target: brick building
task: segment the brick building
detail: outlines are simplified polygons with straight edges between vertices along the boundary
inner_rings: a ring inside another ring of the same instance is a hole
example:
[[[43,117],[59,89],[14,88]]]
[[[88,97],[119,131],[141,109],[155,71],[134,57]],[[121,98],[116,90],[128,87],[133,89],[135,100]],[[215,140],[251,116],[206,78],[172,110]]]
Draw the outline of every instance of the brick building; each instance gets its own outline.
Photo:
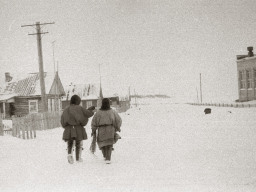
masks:
[[[255,100],[256,98],[256,58],[254,55],[253,51],[253,47],[247,47],[248,53],[247,55],[237,55],[237,63],[238,83],[239,102],[248,101]]]

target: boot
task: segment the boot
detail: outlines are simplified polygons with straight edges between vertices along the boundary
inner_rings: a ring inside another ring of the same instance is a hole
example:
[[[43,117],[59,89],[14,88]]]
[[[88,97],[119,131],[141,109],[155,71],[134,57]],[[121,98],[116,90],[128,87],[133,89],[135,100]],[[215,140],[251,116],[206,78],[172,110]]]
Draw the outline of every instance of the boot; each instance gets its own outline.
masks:
[[[71,164],[75,163],[74,162],[74,160],[72,154],[68,154],[68,155],[67,159],[68,157],[68,162]]]
[[[111,157],[112,149],[112,145],[108,146],[106,148],[106,164],[110,164],[111,162]]]
[[[105,161],[106,159],[106,147],[105,146],[101,148],[102,153]]]
[[[83,162],[83,159],[81,158],[83,147],[83,141],[77,141],[76,144],[76,161],[81,162]]]

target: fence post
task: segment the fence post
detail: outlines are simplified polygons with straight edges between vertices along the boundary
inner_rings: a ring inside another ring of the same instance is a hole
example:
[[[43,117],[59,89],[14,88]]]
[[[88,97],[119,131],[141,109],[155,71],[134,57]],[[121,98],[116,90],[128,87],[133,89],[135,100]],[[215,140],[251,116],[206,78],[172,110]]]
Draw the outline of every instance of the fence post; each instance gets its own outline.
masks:
[[[2,120],[2,116],[0,114],[0,136],[3,136],[4,135],[3,126]]]
[[[16,127],[15,118],[13,115],[12,120],[12,136],[16,137],[17,133],[16,135],[17,132]]]
[[[20,121],[21,119],[20,124],[20,125],[22,129],[22,138],[25,139],[25,130],[24,117],[21,117]]]
[[[29,131],[30,139],[34,138],[33,137],[32,132],[33,127],[32,126],[33,122],[32,121],[32,115],[30,115],[29,118]]]
[[[25,127],[26,137],[27,135],[26,139],[29,139],[29,132],[30,128],[29,123],[29,118],[31,117],[27,116],[23,119],[25,120],[24,126],[25,124]]]
[[[34,135],[31,137],[36,138],[36,121],[35,123],[36,119],[36,115],[34,113],[33,115],[32,113],[31,118],[32,123],[31,124],[32,128],[31,135],[33,130]]]

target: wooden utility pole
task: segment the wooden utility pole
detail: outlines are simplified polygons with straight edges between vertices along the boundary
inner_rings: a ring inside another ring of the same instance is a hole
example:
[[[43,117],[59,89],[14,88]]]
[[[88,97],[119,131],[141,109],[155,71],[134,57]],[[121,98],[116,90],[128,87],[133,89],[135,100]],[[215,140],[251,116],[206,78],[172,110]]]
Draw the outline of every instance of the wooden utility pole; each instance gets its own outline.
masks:
[[[57,81],[56,77],[55,64],[55,60],[54,49],[54,45],[55,41],[52,42],[53,52],[53,57],[54,71],[54,81],[55,85],[54,94],[54,111],[57,111],[57,101],[56,96],[57,92],[56,94],[57,90]]]
[[[201,102],[202,104],[202,91],[201,78],[201,72],[200,75],[200,90]]]
[[[28,25],[23,25],[20,27],[32,27],[36,26],[36,33],[30,34],[28,35],[37,35],[37,42],[38,52],[39,70],[39,75],[40,81],[42,104],[43,112],[47,112],[48,111],[47,100],[45,90],[44,72],[43,65],[43,58],[42,49],[41,34],[45,34],[49,32],[41,32],[41,25],[54,24],[54,22],[50,23],[44,23],[36,22],[36,24]]]
[[[135,105],[137,108],[137,96],[135,90],[134,88],[134,91],[135,101]]]
[[[197,103],[199,103],[198,92],[198,90],[196,86],[197,98]]]

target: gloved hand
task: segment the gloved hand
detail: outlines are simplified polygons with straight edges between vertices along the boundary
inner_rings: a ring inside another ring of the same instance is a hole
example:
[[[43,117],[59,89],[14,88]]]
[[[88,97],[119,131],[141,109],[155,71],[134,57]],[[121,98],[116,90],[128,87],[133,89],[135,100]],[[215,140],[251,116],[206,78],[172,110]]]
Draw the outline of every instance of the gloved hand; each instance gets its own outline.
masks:
[[[92,106],[87,109],[89,110],[95,110],[95,106]]]

